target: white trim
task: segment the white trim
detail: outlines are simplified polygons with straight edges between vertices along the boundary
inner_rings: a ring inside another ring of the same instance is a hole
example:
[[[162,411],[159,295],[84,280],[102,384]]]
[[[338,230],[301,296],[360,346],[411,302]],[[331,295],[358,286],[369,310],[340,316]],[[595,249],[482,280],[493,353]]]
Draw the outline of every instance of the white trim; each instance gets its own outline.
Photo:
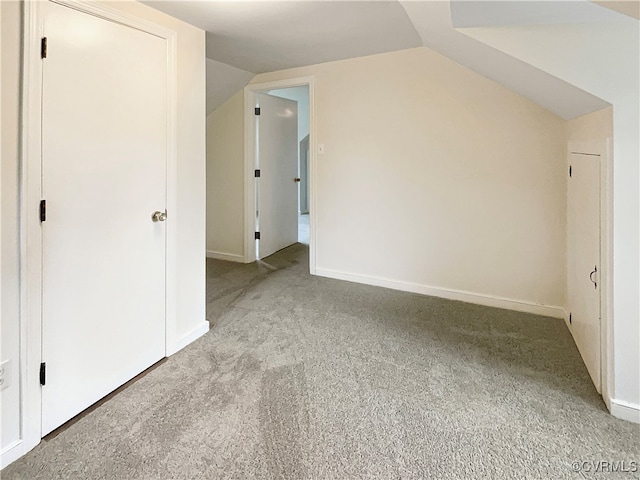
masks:
[[[255,169],[255,142],[254,121],[250,112],[251,106],[254,100],[252,93],[245,86],[244,93],[244,102],[243,106],[244,114],[244,172],[243,170],[244,181],[244,263],[250,263],[256,260],[255,251],[255,244],[251,234],[254,232],[255,181],[255,177],[249,173]]]
[[[137,29],[141,31],[155,35],[161,38],[167,39],[177,34],[174,31],[154,23],[142,19],[138,17],[110,7],[104,4],[99,3],[94,0],[48,0],[51,2],[74,9],[81,12],[90,14],[97,17]],[[32,1],[40,1],[38,0],[29,0]]]
[[[4,448],[0,454],[0,470],[4,468],[18,459],[24,455],[24,445],[22,440],[17,440]]]
[[[21,390],[21,429],[23,445],[23,454],[35,447],[41,440],[41,392],[38,375],[38,367],[41,361],[41,278],[42,266],[41,259],[42,245],[37,207],[40,200],[41,186],[40,182],[41,172],[41,98],[42,64],[38,50],[43,28],[43,3],[36,0],[24,1],[22,113],[20,170],[21,175],[20,196],[20,226],[21,248],[20,256],[21,288],[20,310],[21,346],[21,363],[20,368]]]
[[[243,255],[240,255],[220,252],[208,250],[206,252],[206,257],[215,259],[235,262],[239,262],[243,263],[245,258]]]
[[[561,319],[565,318],[565,311],[563,307],[537,304],[525,301],[452,289],[431,286],[408,282],[394,280],[372,276],[368,276],[321,268],[317,268],[316,273],[319,276],[363,284],[376,286],[453,300],[480,305],[517,311]]]
[[[177,119],[178,106],[177,93],[177,33],[169,30],[164,29],[166,33],[167,49],[167,127],[166,200],[167,216],[165,236],[166,247],[165,262],[165,315],[166,319],[165,334],[165,353],[174,350],[178,341],[176,337],[178,318],[177,308],[178,276],[178,227],[179,222],[178,209],[178,164],[177,141],[178,134]]]
[[[309,268],[312,275],[316,275],[316,179],[317,163],[315,103],[315,77],[310,76],[286,79],[263,83],[250,84],[244,88],[244,158],[245,162],[244,177],[245,224],[244,263],[256,261],[254,231],[255,204],[256,200],[254,171],[256,154],[255,149],[256,138],[255,131],[255,117],[253,110],[255,104],[256,94],[264,91],[301,86],[309,86],[309,113],[310,119],[309,130],[309,148],[310,152],[309,165],[309,231],[310,240],[309,245]]]
[[[614,363],[613,356],[614,352],[613,333],[613,229],[613,144],[612,138],[608,138],[604,155],[601,159],[601,258],[602,283],[603,287],[601,291],[601,383],[602,397],[611,412],[611,398],[614,394]]]
[[[173,344],[172,349],[167,352],[167,356],[172,355],[184,348],[208,332],[210,328],[209,322],[205,321],[205,322],[188,333],[181,338]]]
[[[42,63],[39,52],[41,38],[43,34],[44,9],[47,3],[36,0],[25,0],[24,5],[22,112],[21,139],[20,230],[21,240],[20,252],[21,284],[21,356],[20,373],[22,394],[21,407],[22,454],[26,453],[37,445],[41,438],[41,394],[38,376],[38,367],[41,361],[41,312],[42,244],[40,222],[37,214],[41,193],[41,121]],[[181,339],[176,339],[177,312],[175,303],[177,292],[176,274],[177,262],[177,220],[175,216],[177,209],[177,93],[177,32],[154,24],[99,3],[82,0],[51,0],[56,3],[91,15],[128,26],[165,39],[167,43],[167,207],[168,214],[166,241],[166,328],[165,352],[178,352],[194,334]]]
[[[613,416],[617,418],[631,422],[636,424],[640,423],[640,405],[632,404],[621,400],[611,399],[611,406],[610,411]]]

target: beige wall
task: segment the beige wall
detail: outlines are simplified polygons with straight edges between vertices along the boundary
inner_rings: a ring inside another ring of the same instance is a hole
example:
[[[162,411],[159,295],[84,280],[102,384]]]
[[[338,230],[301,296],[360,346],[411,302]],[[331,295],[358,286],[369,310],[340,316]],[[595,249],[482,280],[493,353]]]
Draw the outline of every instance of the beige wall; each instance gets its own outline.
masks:
[[[19,373],[19,333],[20,325],[18,321],[19,309],[19,266],[18,217],[19,168],[18,157],[19,135],[18,125],[19,113],[19,96],[21,41],[21,6],[19,2],[3,1],[0,4],[1,26],[0,30],[1,40],[1,77],[0,81],[2,114],[1,119],[1,221],[1,282],[0,361],[12,360],[11,371],[12,384],[7,388],[0,391],[1,406],[0,417],[1,434],[0,443],[0,451],[20,439],[19,413],[20,403]]]
[[[209,325],[205,322],[205,194],[205,41],[204,32],[137,2],[108,2],[113,7],[177,32],[178,92],[177,136],[177,211],[168,213],[177,221],[177,296],[175,300],[178,322],[176,336],[178,345],[187,342]],[[2,16],[2,189],[2,360],[11,358],[14,367],[13,386],[2,391],[2,436],[3,462],[33,447],[22,443],[8,453],[5,448],[22,436],[16,425],[20,416],[18,382],[19,333],[18,236],[18,167],[18,119],[20,91],[20,28],[19,3],[2,1],[0,5]]]
[[[207,117],[207,255],[237,261],[243,261],[244,249],[244,189],[243,185],[244,163],[243,105],[244,101],[243,90],[241,90]]]
[[[569,145],[576,143],[605,142],[613,137],[613,107],[609,107],[604,109],[573,119],[568,122],[568,141]]]
[[[609,398],[605,397],[614,415],[640,422],[640,303],[637,298],[640,287],[640,162],[640,22],[630,17],[620,16],[617,20],[598,23],[563,25],[526,25],[494,28],[464,29],[465,33],[480,41],[517,58],[603,99],[613,105],[613,256],[613,352],[614,374],[613,384],[607,385]]]
[[[325,145],[326,154],[318,155],[316,177],[317,273],[441,295],[472,294],[463,297],[474,302],[500,304],[514,308],[524,302],[526,310],[541,306],[562,307],[565,302],[565,221],[566,217],[565,174],[566,122],[528,100],[424,47],[410,50],[258,75],[252,83],[311,75],[315,76],[317,142]],[[561,317],[561,308],[542,310]]]

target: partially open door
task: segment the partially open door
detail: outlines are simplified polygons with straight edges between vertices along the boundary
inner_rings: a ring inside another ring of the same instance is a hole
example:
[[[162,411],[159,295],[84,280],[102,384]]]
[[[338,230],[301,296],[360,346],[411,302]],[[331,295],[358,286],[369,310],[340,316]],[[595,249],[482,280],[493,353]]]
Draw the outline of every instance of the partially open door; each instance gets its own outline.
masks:
[[[260,234],[258,254],[261,259],[297,242],[298,232],[298,181],[297,102],[290,100],[265,94],[257,94],[261,114],[257,116],[258,126],[258,166],[260,173],[258,184],[258,216],[258,230]]]

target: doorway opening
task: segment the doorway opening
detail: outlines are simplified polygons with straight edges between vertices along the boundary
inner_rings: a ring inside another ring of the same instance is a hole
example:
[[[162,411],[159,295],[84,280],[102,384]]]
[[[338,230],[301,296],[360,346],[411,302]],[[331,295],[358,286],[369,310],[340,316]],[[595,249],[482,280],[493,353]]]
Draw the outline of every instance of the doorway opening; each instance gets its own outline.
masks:
[[[247,181],[245,185],[246,215],[245,263],[262,259],[297,242],[309,248],[309,273],[315,273],[313,186],[315,160],[313,153],[313,78],[304,78],[248,86],[245,90],[245,139],[245,168]]]

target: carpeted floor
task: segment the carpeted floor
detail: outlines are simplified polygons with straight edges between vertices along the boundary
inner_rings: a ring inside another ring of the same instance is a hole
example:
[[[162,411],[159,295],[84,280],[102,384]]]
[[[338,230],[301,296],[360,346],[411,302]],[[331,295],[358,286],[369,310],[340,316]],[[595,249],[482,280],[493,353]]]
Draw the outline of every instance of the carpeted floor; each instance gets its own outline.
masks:
[[[640,427],[611,417],[594,389],[563,321],[309,276],[306,247],[297,244],[257,264],[245,265],[208,260],[208,314],[213,330],[56,436],[4,470],[1,479],[106,479],[110,480],[163,479],[495,479],[638,478],[638,472],[598,473],[585,471],[601,462],[623,462],[627,471],[640,459]],[[572,463],[577,461],[583,472],[575,472]]]

